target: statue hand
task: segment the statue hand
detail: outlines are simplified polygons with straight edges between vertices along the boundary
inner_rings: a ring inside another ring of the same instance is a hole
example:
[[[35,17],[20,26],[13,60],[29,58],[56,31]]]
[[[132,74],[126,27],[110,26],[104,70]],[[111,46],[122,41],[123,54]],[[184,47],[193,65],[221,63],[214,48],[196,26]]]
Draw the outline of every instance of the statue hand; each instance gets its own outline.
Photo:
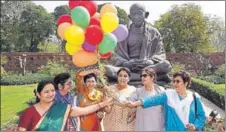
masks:
[[[131,61],[128,61],[124,63],[123,64],[124,67],[126,67],[130,69],[134,66],[134,62],[136,61],[133,60],[129,60]]]

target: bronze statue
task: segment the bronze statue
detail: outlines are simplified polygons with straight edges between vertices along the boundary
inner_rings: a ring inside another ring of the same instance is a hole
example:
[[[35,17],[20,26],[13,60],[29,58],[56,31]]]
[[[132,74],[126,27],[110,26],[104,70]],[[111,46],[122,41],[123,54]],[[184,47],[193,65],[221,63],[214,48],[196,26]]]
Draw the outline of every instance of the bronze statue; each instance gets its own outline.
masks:
[[[128,37],[123,41],[117,44],[117,46],[115,52],[112,56],[110,62],[111,65],[107,65],[106,67],[107,75],[110,79],[114,79],[118,78],[116,73],[120,66],[121,67],[126,67],[130,69],[132,73],[131,76],[131,81],[140,81],[140,74],[142,69],[148,67],[155,69],[158,76],[157,81],[169,82],[170,80],[167,74],[168,73],[170,72],[171,68],[170,62],[166,60],[166,56],[161,36],[158,30],[150,26],[145,20],[149,15],[149,12],[146,12],[145,8],[143,5],[139,4],[133,4],[130,8],[130,13],[129,17],[132,22],[128,27],[129,33]]]

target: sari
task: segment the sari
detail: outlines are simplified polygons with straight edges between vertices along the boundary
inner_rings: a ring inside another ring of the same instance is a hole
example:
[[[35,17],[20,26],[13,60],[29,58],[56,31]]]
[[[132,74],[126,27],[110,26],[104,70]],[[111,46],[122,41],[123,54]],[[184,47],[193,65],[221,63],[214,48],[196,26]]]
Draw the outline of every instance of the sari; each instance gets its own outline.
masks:
[[[34,106],[32,106],[25,110],[20,117],[18,126],[18,130],[35,131],[64,131],[65,129],[66,120],[68,119],[69,113],[70,113],[71,105],[64,104],[60,103],[54,103],[46,113],[41,117],[37,111]],[[31,114],[31,111],[35,112],[33,113],[35,114]],[[36,118],[36,120],[33,119]],[[35,116],[38,115],[40,116]],[[31,126],[32,125],[34,126]]]
[[[80,124],[81,122],[80,126],[81,126],[80,130],[83,131],[101,131],[101,126],[100,121],[97,115],[97,112],[93,112],[95,113],[91,113],[87,115],[80,116]],[[96,101],[91,101],[88,97],[88,93],[89,95],[88,91],[85,90],[82,94],[78,94],[77,98],[78,104],[81,107],[85,107],[91,105],[96,104]]]

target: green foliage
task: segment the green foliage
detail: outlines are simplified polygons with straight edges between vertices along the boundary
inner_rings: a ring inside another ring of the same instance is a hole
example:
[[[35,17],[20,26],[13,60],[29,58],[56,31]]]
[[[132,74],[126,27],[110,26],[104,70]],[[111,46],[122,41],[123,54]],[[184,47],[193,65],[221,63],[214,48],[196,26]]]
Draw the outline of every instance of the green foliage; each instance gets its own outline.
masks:
[[[216,72],[216,75],[218,75],[223,78],[225,78],[225,65],[220,65],[222,66],[219,66]]]
[[[48,61],[47,65],[46,66],[42,66],[40,70],[40,73],[46,74],[52,76],[52,77],[60,73],[65,72],[69,72],[69,66],[64,64],[58,63],[54,61]]]
[[[173,73],[183,70],[185,70],[185,65],[178,63],[173,63],[172,66],[171,72]]]
[[[66,14],[70,15],[70,10],[68,6],[69,5],[60,5],[62,6],[58,6],[53,10],[55,11],[51,14],[54,16],[55,23],[61,15],[65,15]]]
[[[204,76],[198,77],[199,79],[204,80],[208,82],[210,82],[216,84],[221,84],[225,83],[225,79],[219,76],[215,75],[207,75],[209,76]]]
[[[59,51],[59,47],[60,45],[54,43],[50,43],[46,42],[47,43],[42,43],[38,45],[38,48],[40,52],[49,53],[58,53]]]
[[[223,96],[225,95],[225,84],[215,84],[202,80],[196,78],[192,78],[192,81],[196,82],[210,88],[214,91],[215,91],[219,94]]]
[[[210,39],[212,35],[209,31],[208,22],[209,22],[204,15],[201,10],[201,7],[192,3],[189,4],[175,5],[167,12],[162,15],[160,19],[155,22],[155,28],[156,26],[162,35],[163,35],[164,39],[163,39],[166,52],[172,52],[170,51],[174,50],[177,52],[196,52],[200,51],[205,52],[210,52],[214,50],[210,44]]]
[[[5,1],[1,6],[2,15],[1,19],[1,23],[5,23],[2,25],[1,32],[2,35],[1,40],[2,47],[1,51],[11,52],[14,51],[24,52],[25,51],[38,51],[38,47],[37,49],[38,44],[48,38],[51,33],[52,35],[55,28],[54,19],[52,15],[47,12],[44,8],[44,7],[36,5],[30,1]]]
[[[40,82],[42,80],[52,79],[52,77],[51,76],[47,74],[35,73],[28,73],[24,75],[24,76],[20,74],[8,74],[4,76],[1,77],[1,85],[18,85],[31,84]]]

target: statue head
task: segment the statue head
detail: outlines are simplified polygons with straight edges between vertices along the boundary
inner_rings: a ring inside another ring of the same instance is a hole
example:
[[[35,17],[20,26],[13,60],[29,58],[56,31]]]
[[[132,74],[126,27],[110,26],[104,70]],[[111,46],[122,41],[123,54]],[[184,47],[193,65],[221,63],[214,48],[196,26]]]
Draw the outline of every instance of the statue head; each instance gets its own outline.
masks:
[[[128,16],[132,22],[134,24],[135,24],[136,27],[142,26],[142,25],[147,17],[149,16],[149,12],[146,12],[146,10],[144,6],[145,5],[138,4],[140,3],[137,3],[133,4],[130,8],[130,15]]]

